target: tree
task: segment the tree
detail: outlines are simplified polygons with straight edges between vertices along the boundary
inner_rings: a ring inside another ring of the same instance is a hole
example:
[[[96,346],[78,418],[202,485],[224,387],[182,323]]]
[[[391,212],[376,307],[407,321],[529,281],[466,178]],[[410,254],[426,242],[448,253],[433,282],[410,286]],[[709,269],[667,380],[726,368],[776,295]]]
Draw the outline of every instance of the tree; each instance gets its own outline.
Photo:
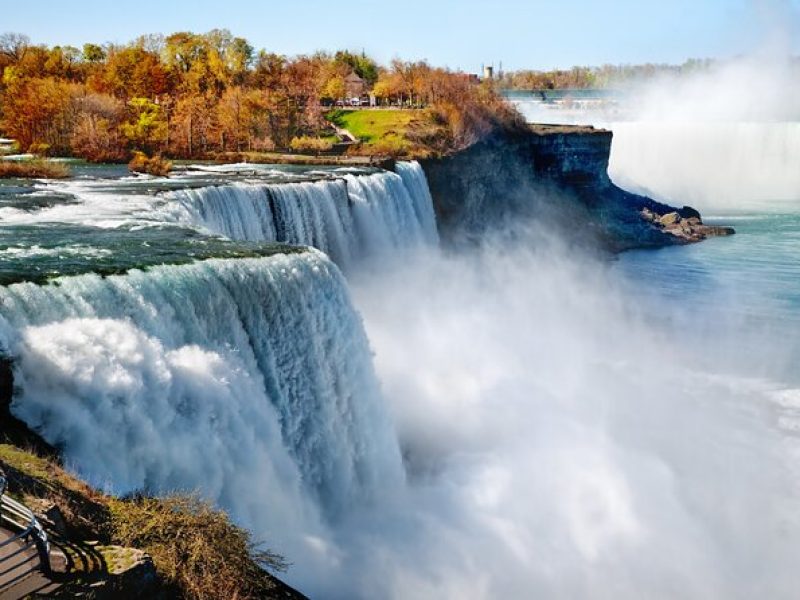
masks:
[[[111,48],[102,76],[94,82],[95,91],[111,93],[124,100],[136,97],[154,99],[158,96],[168,92],[170,88],[170,82],[168,74],[162,65],[157,54],[136,46],[121,48]]]
[[[85,62],[94,63],[98,63],[106,59],[106,52],[101,46],[87,42],[83,47],[82,57]]]
[[[348,66],[371,86],[378,80],[379,72],[377,64],[363,53],[359,55],[346,51],[338,51],[335,55],[334,62]]]
[[[29,36],[18,33],[8,32],[0,35],[0,54],[10,60],[12,64],[20,61],[24,55],[26,51],[31,45]]]
[[[7,134],[16,139],[24,150],[28,150],[35,146],[42,147],[46,146],[53,152],[66,153],[70,151],[69,138],[75,119],[76,112],[73,99],[79,92],[78,86],[50,78],[15,78],[10,81],[4,97],[3,106],[3,122]]]
[[[122,135],[120,128],[125,116],[125,106],[123,102],[113,96],[101,94],[89,94],[77,99],[78,115],[70,142],[73,152],[89,160],[97,162],[121,162],[127,159],[126,141]]]
[[[176,103],[173,116],[170,120],[171,131],[169,137],[172,149],[176,155],[195,156],[200,149],[203,153],[207,151],[210,139],[216,125],[215,119],[216,113],[214,109],[216,97],[212,95],[194,94],[185,94],[178,99]]]
[[[168,128],[164,112],[160,106],[146,98],[137,97],[130,100],[128,104],[129,119],[121,124],[121,132],[131,143],[133,147],[151,153],[167,141]]]
[[[344,78],[340,75],[335,75],[329,79],[323,88],[321,94],[322,98],[326,98],[332,100],[338,100],[344,98],[346,94],[346,87]]]

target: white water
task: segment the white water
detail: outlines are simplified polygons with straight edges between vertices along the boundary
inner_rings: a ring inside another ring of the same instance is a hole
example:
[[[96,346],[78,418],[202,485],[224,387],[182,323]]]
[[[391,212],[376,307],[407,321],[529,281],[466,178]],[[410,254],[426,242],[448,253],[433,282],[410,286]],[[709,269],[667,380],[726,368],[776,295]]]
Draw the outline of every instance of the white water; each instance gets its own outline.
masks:
[[[800,200],[800,122],[683,122],[641,121],[608,124],[614,133],[609,171],[612,180],[623,188],[640,192],[655,198],[680,204],[689,204],[703,211],[718,211],[725,208],[752,209],[774,201],[783,202]]]
[[[792,342],[765,333],[741,316],[736,296],[711,307],[641,301],[613,269],[592,259],[570,253],[533,230],[457,256],[430,255],[387,271],[387,276],[355,281],[355,297],[376,350],[377,370],[393,408],[399,436],[412,473],[408,512],[385,525],[390,535],[369,585],[385,580],[391,597],[702,598],[792,598],[800,582],[793,560],[800,543],[798,441],[795,434],[800,415],[796,408],[775,405],[775,393],[800,387],[788,350]],[[798,333],[794,327],[783,327],[789,337]],[[363,561],[375,550],[365,545]],[[414,536],[399,533],[413,527]]]
[[[293,175],[261,170],[258,178],[201,187],[191,187],[192,179],[185,175],[187,188],[157,193],[158,186],[166,184],[165,180],[130,178],[115,180],[82,180],[41,184],[39,194],[64,194],[75,197],[72,203],[59,203],[34,211],[11,207],[0,207],[0,226],[66,223],[102,227],[179,225],[236,240],[273,241],[312,246],[328,254],[340,267],[349,267],[356,261],[369,257],[375,259],[422,245],[439,243],[432,201],[422,167],[417,162],[397,162],[397,173],[386,171],[365,174],[331,171],[320,173],[324,178],[317,181],[266,183],[268,179]]]
[[[540,231],[524,230],[449,257],[435,249],[396,261],[386,260],[383,273],[356,271],[353,276],[355,301],[364,313],[388,407],[383,405],[371,367],[368,344],[337,269],[319,253],[156,268],[123,276],[64,278],[54,285],[19,284],[0,289],[3,343],[15,358],[19,392],[12,410],[64,448],[68,463],[94,482],[113,490],[199,488],[295,564],[286,578],[314,597],[489,598],[499,597],[692,598],[791,598],[799,583],[793,553],[800,542],[798,444],[792,433],[800,420],[794,399],[799,386],[781,367],[782,345],[757,346],[747,329],[725,320],[732,332],[688,328],[684,308],[643,304],[605,264],[569,252]],[[411,479],[405,484],[397,446],[402,448]]]
[[[309,251],[301,254],[229,261],[210,260],[186,266],[169,266],[104,278],[92,275],[64,278],[49,285],[17,284],[0,289],[2,347],[15,359],[16,382],[20,389],[11,409],[53,444],[63,445],[65,460],[94,484],[122,493],[138,490],[196,489],[231,510],[236,518],[285,548],[297,559],[310,552],[308,543],[324,533],[321,515],[329,518],[402,486],[403,476],[397,443],[373,373],[368,344],[339,270],[320,252]],[[313,557],[297,572],[313,567]]]
[[[423,171],[418,163],[397,163],[398,174],[386,171],[370,175],[347,175],[341,180],[265,185],[246,184],[210,187],[175,191],[167,194],[168,206],[181,207],[174,217],[175,221],[201,228],[235,240],[278,241],[315,247],[327,253],[340,265],[347,266],[356,258],[386,255],[403,248],[412,248],[424,243],[436,244],[438,240],[432,203]]]

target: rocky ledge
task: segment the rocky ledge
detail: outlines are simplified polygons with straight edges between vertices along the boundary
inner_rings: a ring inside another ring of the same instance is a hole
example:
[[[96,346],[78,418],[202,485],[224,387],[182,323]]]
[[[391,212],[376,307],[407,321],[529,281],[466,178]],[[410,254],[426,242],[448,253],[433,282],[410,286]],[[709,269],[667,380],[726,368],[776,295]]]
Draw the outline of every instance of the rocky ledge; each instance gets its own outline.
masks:
[[[697,242],[710,237],[725,236],[735,234],[734,228],[729,227],[704,225],[700,213],[689,207],[684,207],[681,212],[674,211],[663,214],[659,214],[645,206],[639,213],[642,219],[654,227],[687,243]]]
[[[578,240],[590,239],[615,252],[633,248],[656,247],[700,241],[706,237],[733,234],[733,229],[704,226],[698,212],[690,207],[677,208],[620,188],[611,181],[607,173],[613,134],[609,131],[588,126],[532,125],[523,131],[497,131],[470,147],[446,157],[421,161],[427,176],[442,235],[446,238],[479,235],[499,222],[505,223],[529,216]]]

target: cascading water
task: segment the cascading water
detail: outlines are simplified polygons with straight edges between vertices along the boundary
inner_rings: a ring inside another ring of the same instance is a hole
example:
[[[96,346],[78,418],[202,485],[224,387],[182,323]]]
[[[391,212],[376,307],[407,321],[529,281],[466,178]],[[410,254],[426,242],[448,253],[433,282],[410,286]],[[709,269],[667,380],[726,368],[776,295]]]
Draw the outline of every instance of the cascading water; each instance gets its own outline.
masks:
[[[764,202],[797,200],[800,188],[800,122],[655,122],[642,121],[607,124],[614,133],[609,169],[609,174],[618,185],[665,200],[693,205],[702,210],[743,209],[758,207]]]
[[[795,554],[800,539],[797,432],[800,421],[800,382],[796,374],[798,328],[794,257],[797,221],[774,220],[758,226],[763,247],[755,257],[745,234],[639,255],[631,252],[610,264],[559,242],[552,228],[531,227],[520,217],[474,245],[445,253],[430,246],[392,262],[392,251],[436,236],[429,195],[417,166],[400,164],[396,174],[336,174],[318,182],[268,184],[231,178],[190,183],[195,192],[154,193],[152,187],[181,185],[180,179],[144,180],[134,197],[117,197],[98,182],[73,183],[76,200],[65,206],[44,197],[41,210],[10,204],[0,216],[21,224],[71,220],[144,249],[158,261],[165,255],[164,240],[154,245],[152,229],[168,237],[192,230],[187,257],[204,237],[196,228],[253,240],[292,238],[321,247],[342,264],[385,249],[375,269],[355,269],[349,281],[374,349],[383,395],[379,395],[364,334],[338,270],[320,252],[154,267],[124,275],[63,277],[48,285],[18,284],[0,288],[0,342],[14,359],[17,390],[13,411],[65,449],[68,465],[114,491],[197,487],[294,563],[286,579],[312,597],[348,598],[645,597],[795,598],[798,584]],[[86,255],[100,247],[81,230],[66,247]],[[41,241],[47,232],[28,232],[31,255],[55,250]],[[730,285],[719,285],[722,268],[735,272]],[[385,396],[395,427],[390,425],[380,399]],[[786,232],[775,246],[773,222]],[[104,251],[121,253],[122,244],[106,243]],[[692,260],[706,252],[717,260]]]
[[[271,527],[279,526],[294,505],[334,516],[344,507],[396,486],[404,477],[394,434],[382,403],[361,321],[352,307],[341,273],[321,252],[311,251],[260,259],[210,260],[182,266],[165,266],[104,278],[92,274],[62,278],[42,287],[28,282],[0,288],[0,334],[5,351],[14,359],[17,388],[12,411],[40,432],[46,440],[63,448],[65,459],[94,483],[121,492],[136,490],[200,489],[248,523],[260,523],[258,513],[268,507]]]
[[[384,171],[369,175],[348,174],[341,179],[279,184],[237,184],[172,191],[166,194],[168,205],[175,209],[171,219],[237,240],[274,241],[313,246],[329,254],[339,265],[348,266],[354,259],[367,256],[382,255],[424,243],[435,244],[438,240],[433,205],[422,168],[417,162],[397,163],[398,173]]]
[[[369,344],[341,272],[328,256],[344,267],[369,256],[382,260],[416,246],[434,246],[438,239],[431,197],[418,163],[399,163],[397,173],[327,172],[315,180],[291,182],[292,174],[275,171],[262,178],[187,173],[170,179],[86,179],[39,185],[31,190],[43,199],[35,204],[27,197],[0,199],[0,230],[15,242],[0,250],[5,282],[21,282],[0,287],[0,353],[13,360],[15,392],[11,411],[62,451],[66,464],[95,485],[113,492],[198,490],[296,564],[287,579],[305,587],[319,581],[338,551],[345,522],[362,507],[385,503],[403,492],[405,476],[398,439],[375,376]],[[274,247],[275,240],[319,249]],[[41,283],[61,272],[71,274]]]

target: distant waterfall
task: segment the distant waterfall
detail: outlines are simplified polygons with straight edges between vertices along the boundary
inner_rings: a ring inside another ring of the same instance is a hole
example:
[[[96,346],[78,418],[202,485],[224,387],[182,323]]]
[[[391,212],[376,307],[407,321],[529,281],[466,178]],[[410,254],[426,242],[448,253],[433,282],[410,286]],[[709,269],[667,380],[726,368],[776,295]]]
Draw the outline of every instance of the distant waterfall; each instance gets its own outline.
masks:
[[[678,204],[690,204],[702,210],[751,208],[767,201],[788,201],[796,203],[800,198],[800,122],[626,122],[606,125],[614,131],[609,170],[610,177],[620,186]]]
[[[397,163],[398,174],[386,171],[368,175],[347,174],[344,178],[309,182],[274,184],[237,184],[173,191],[164,195],[176,207],[176,220],[236,240],[274,241],[313,246],[328,254],[341,266],[348,266],[354,259],[390,252],[423,244],[436,244],[438,239],[432,201],[422,167],[416,162]]]
[[[395,437],[381,398],[365,333],[338,269],[321,252],[310,251],[259,259],[211,260],[180,266],[164,266],[103,278],[92,274],[62,278],[46,286],[24,283],[0,288],[0,346],[14,358],[17,389],[12,411],[62,450],[68,464],[76,465],[91,482],[116,491],[199,489],[243,518],[268,506],[278,520],[283,509],[290,512],[310,497],[326,513],[334,514],[346,504],[402,482],[402,465]]]

